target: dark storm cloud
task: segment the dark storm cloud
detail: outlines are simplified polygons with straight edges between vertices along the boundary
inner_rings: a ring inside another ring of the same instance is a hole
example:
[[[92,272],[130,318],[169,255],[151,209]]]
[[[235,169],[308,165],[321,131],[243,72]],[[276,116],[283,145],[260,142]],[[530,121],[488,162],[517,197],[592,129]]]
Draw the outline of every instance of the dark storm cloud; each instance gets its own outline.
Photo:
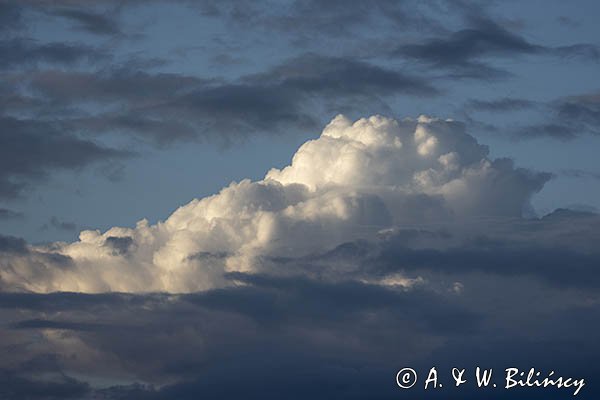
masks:
[[[522,55],[547,55],[561,57],[579,57],[592,60],[598,60],[600,53],[598,47],[590,44],[578,44],[556,47],[548,47],[532,43],[523,37],[503,27],[489,18],[476,17],[471,19],[471,27],[456,31],[448,37],[430,39],[420,43],[401,45],[396,50],[394,54],[428,64],[436,68],[443,68],[449,70],[453,76],[477,78],[490,78],[506,76],[507,72],[496,68],[480,60],[489,57],[506,57],[511,58]]]
[[[195,304],[221,310],[241,313],[254,319],[261,323],[278,323],[288,318],[296,318],[300,320],[323,320],[329,323],[342,322],[354,314],[370,311],[385,314],[390,313],[398,317],[402,314],[413,321],[422,318],[418,325],[436,331],[445,331],[457,333],[461,330],[470,331],[476,326],[476,319],[471,315],[451,306],[447,308],[442,299],[431,293],[418,290],[405,292],[354,281],[331,282],[308,279],[300,276],[292,277],[277,277],[266,275],[255,275],[240,273],[231,273],[226,275],[227,279],[251,285],[234,288],[230,288],[183,296],[183,298]],[[462,320],[461,327],[449,322],[453,320]],[[429,306],[427,302],[432,302],[436,305]],[[419,304],[418,312],[413,313],[416,309]]]
[[[10,371],[3,379],[5,398],[42,398],[61,389],[74,396],[111,399],[189,399],[201,397],[230,398],[241,395],[245,398],[393,398],[402,394],[394,383],[394,376],[399,368],[409,365],[423,372],[432,366],[491,367],[504,368],[509,365],[537,366],[572,372],[600,351],[591,334],[600,328],[596,303],[573,306],[573,292],[547,290],[514,277],[505,282],[484,277],[470,282],[463,294],[419,288],[407,290],[352,281],[332,281],[294,276],[282,277],[236,273],[229,276],[238,286],[185,295],[141,294],[137,295],[60,293],[48,294],[0,293],[0,308],[6,324],[0,329],[1,349],[22,348],[27,341],[37,337],[35,348],[14,354]],[[98,390],[83,381],[85,375],[101,377],[117,376],[124,372],[131,382]],[[462,388],[458,391],[444,392],[444,398],[479,398],[481,393]],[[22,382],[30,382],[33,389],[45,384],[48,392],[26,391]],[[551,393],[545,392],[527,392],[561,399],[565,392]],[[524,394],[502,391],[502,398],[522,398]],[[582,346],[588,350],[588,356],[573,350]],[[79,371],[78,380],[70,376],[72,370]],[[589,396],[595,389],[591,386],[584,389]],[[503,285],[510,285],[510,297]],[[492,306],[500,301],[505,307]],[[578,331],[566,327],[580,326]],[[587,369],[592,376],[598,371]]]
[[[91,323],[79,323],[67,321],[64,322],[60,321],[54,321],[39,319],[33,319],[31,320],[24,320],[17,323],[12,327],[15,329],[53,329],[77,331],[98,331],[104,328],[103,324]]]
[[[358,378],[362,375],[352,371],[359,367],[374,375],[383,384],[392,372],[395,361],[415,352],[392,345],[398,340],[408,343],[416,342],[408,332],[418,333],[418,338],[461,335],[478,331],[479,318],[452,300],[434,293],[413,293],[353,282],[322,282],[301,278],[284,278],[235,274],[232,279],[245,282],[244,286],[181,296],[163,296],[164,301],[156,301],[157,295],[133,295],[127,301],[119,294],[86,295],[80,294],[0,294],[0,307],[11,327],[0,330],[3,340],[1,347],[16,346],[41,332],[53,331],[82,344],[75,358],[61,351],[53,363],[37,366],[37,374],[61,371],[66,378],[76,363],[81,371],[93,368],[98,374],[122,369],[117,364],[124,363],[133,375],[158,383],[166,378],[180,382],[159,392],[151,387],[136,387],[143,395],[164,397],[183,392],[184,397],[229,392],[228,385],[222,385],[238,367],[252,375],[251,379],[239,377],[252,388],[246,396],[255,397],[261,389],[250,382],[261,375],[273,377],[271,392],[283,394],[291,380],[276,371],[286,369],[304,386],[311,381],[301,373],[312,369],[321,376],[324,383],[331,380],[340,383],[349,377],[345,371]],[[12,379],[31,376],[24,373],[25,366],[60,350],[44,340],[37,354],[18,354]],[[101,392],[111,399],[135,387],[117,387]],[[100,355],[100,359],[86,361],[87,348]],[[114,361],[103,357],[114,353]],[[19,310],[26,310],[22,316],[18,316]],[[14,383],[9,381],[5,385],[10,388]],[[206,386],[211,380],[218,384]],[[335,371],[343,372],[341,378]]]
[[[157,308],[163,303],[173,298],[173,295],[159,294],[136,295],[119,293],[110,293],[92,294],[68,292],[58,292],[45,294],[10,292],[0,292],[0,308],[7,309],[12,309],[16,308],[44,313],[59,313],[62,311],[74,311],[72,312],[84,311],[92,313],[102,310],[107,311],[111,308],[127,309],[146,308]]]
[[[31,120],[24,120],[8,117],[0,117],[0,198],[10,198],[18,196],[31,181],[46,176],[49,171],[59,169],[76,169],[92,163],[125,157],[130,155],[130,153],[109,148],[68,134],[62,133],[54,123]]]
[[[530,247],[523,249],[500,245],[496,245],[487,249],[476,247],[451,248],[443,251],[432,249],[416,250],[398,247],[394,247],[388,250],[384,250],[382,254],[384,268],[389,268],[391,259],[395,261],[398,271],[430,271],[441,273],[455,274],[460,271],[503,275],[530,276],[547,281],[553,285],[596,288],[600,288],[600,274],[596,268],[600,263],[600,255],[579,253],[568,249],[540,247]]]

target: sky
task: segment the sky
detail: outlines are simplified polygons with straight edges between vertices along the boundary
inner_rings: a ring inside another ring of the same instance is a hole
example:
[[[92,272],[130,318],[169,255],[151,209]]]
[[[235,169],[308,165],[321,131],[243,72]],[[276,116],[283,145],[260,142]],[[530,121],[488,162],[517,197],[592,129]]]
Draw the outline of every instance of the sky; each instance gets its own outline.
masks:
[[[240,398],[481,398],[569,398],[568,389],[480,391],[472,387],[439,392],[400,389],[393,378],[399,369],[488,365],[500,371],[513,366],[587,377],[579,398],[597,396],[599,312],[600,166],[600,52],[599,3],[592,1],[288,1],[144,1],[0,0],[0,363],[0,397],[9,399]]]

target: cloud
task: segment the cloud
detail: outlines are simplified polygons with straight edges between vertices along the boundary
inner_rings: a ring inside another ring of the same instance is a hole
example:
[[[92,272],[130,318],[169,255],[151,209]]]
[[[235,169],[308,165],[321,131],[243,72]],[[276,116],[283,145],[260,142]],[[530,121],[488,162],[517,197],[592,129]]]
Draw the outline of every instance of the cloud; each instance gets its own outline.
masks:
[[[0,251],[4,253],[15,253],[20,254],[27,253],[26,243],[23,239],[9,236],[0,235]]]
[[[577,130],[597,135],[600,134],[600,92],[594,92],[585,94],[563,98],[556,103],[555,108],[559,119],[573,125]]]
[[[581,22],[580,21],[567,16],[560,16],[556,18],[556,21],[565,26],[569,28],[576,28],[580,26]]]
[[[572,96],[563,97],[550,102],[547,105],[548,109],[552,116],[549,122],[537,123],[524,127],[518,128],[513,135],[518,138],[525,138],[548,137],[565,141],[575,139],[585,134],[594,135],[600,135],[600,94],[597,92],[591,92]]]
[[[478,61],[480,57],[492,55],[505,55],[534,54],[540,52],[542,48],[507,30],[491,20],[487,19],[476,19],[472,28],[460,30],[453,33],[447,38],[431,39],[422,43],[402,45],[396,50],[396,54],[430,64],[435,67],[452,69],[457,73],[476,78],[500,76],[503,72]]]
[[[560,171],[561,175],[572,178],[589,178],[597,180],[600,180],[600,173],[589,171],[578,169],[565,169]]]
[[[392,398],[413,394],[398,390],[393,377],[400,367],[412,366],[421,373],[428,368],[534,366],[588,379],[583,394],[597,399],[599,310],[600,221],[594,212],[558,210],[541,218],[534,217],[530,201],[552,175],[520,168],[508,159],[492,159],[487,147],[477,142],[460,122],[423,116],[398,120],[377,116],[354,121],[340,115],[328,124],[321,135],[299,147],[288,166],[268,171],[262,180],[233,182],[215,194],[183,205],[164,221],[80,232],[79,241],[33,245],[17,237],[0,235],[0,398],[196,399],[201,398]],[[450,20],[479,6],[458,1],[418,5],[402,2],[294,2],[258,10],[232,2],[184,2],[210,16],[233,20],[249,39],[290,39],[328,52],[289,55],[268,67],[226,79],[157,72],[146,62],[105,65],[107,54],[83,43],[51,43],[10,37],[29,18],[42,15],[97,36],[93,40],[110,40],[127,29],[106,6],[120,8],[119,2],[107,1],[90,6],[68,0],[50,3],[30,1],[0,3],[4,79],[0,86],[0,198],[17,197],[53,172],[94,166],[117,179],[130,152],[101,143],[104,134],[145,140],[157,147],[194,139],[230,143],[250,135],[316,131],[327,108],[352,112],[379,111],[399,99],[440,95],[438,87],[406,68],[372,57],[391,41],[398,46],[397,32],[427,31],[436,38],[399,47],[398,57],[422,62],[456,77],[506,77],[491,59],[523,56],[598,59],[597,47],[586,44],[556,47],[539,45],[492,21],[472,20],[469,28],[448,33],[431,15]],[[566,138],[598,133],[596,93],[561,98],[549,105],[550,115],[530,131]],[[467,398],[564,398],[569,392],[487,392],[449,389],[444,393],[421,392],[422,397]],[[467,102],[468,110],[500,113],[539,106],[529,100],[503,97]],[[596,179],[596,173],[576,170],[557,172],[567,176]],[[54,217],[48,224],[72,230],[73,224]],[[0,207],[0,218],[19,216]]]
[[[328,94],[333,96],[356,95],[364,95],[372,92],[382,94],[406,93],[416,95],[433,95],[437,93],[436,89],[423,79],[353,59],[338,57],[328,57],[309,53],[286,61],[267,72],[249,76],[246,80],[266,83],[273,80],[283,87],[295,89],[311,93]]]
[[[47,229],[50,226],[54,228],[54,229],[66,231],[74,231],[77,229],[77,225],[75,223],[67,221],[63,221],[58,218],[59,217],[53,216],[50,219],[49,224],[44,224],[43,229]]]
[[[131,153],[106,147],[95,142],[62,132],[53,122],[46,122],[8,117],[0,117],[0,125],[1,129],[0,138],[0,198],[14,198],[21,194],[28,184],[46,176],[50,170],[79,168],[93,163],[132,156]]]
[[[61,115],[57,122],[65,131],[98,134],[119,132],[147,140],[152,144],[162,146],[179,141],[208,140],[222,144],[230,144],[251,134],[278,134],[282,132],[317,129],[320,110],[323,106],[353,110],[368,104],[384,104],[387,99],[400,95],[433,96],[439,92],[423,79],[394,70],[349,58],[320,56],[315,54],[306,54],[285,61],[264,72],[243,76],[236,80],[206,79],[178,74],[144,72],[131,65],[92,73],[57,70],[46,70],[21,76],[28,95],[14,96],[8,104],[17,112],[36,112],[42,120],[48,115]],[[100,105],[102,112],[89,112]]]
[[[307,44],[315,40],[334,39],[339,42],[349,38],[354,39],[368,27],[370,34],[374,36],[387,36],[392,32],[412,30],[439,30],[441,23],[432,17],[441,9],[450,12],[463,11],[457,2],[451,7],[444,2],[433,4],[421,4],[412,1],[402,2],[384,0],[375,3],[361,0],[353,2],[352,7],[342,1],[329,1],[325,3],[317,1],[293,1],[283,4],[274,4],[267,10],[261,7],[251,6],[240,7],[236,2],[210,0],[191,3],[192,7],[198,8],[203,15],[226,20],[244,28],[259,26],[267,32],[274,32],[278,35],[288,35],[295,44]],[[476,8],[475,4],[470,7]]]
[[[422,59],[428,59],[434,62],[444,64],[459,64],[469,59],[488,54],[517,53],[532,53],[540,50],[537,46],[530,43],[517,35],[510,32],[491,20],[476,20],[475,28],[462,30],[454,33],[446,40],[431,40],[421,45],[408,45],[399,50],[405,54]]]
[[[530,244],[524,248],[500,242],[491,247],[485,247],[480,243],[476,242],[470,246],[466,246],[441,250],[431,249],[416,250],[408,248],[404,248],[400,245],[392,246],[381,254],[383,258],[389,257],[388,263],[383,260],[382,264],[388,268],[392,265],[391,260],[395,260],[397,271],[405,274],[410,271],[418,271],[419,276],[428,277],[428,273],[439,274],[459,275],[460,271],[483,274],[498,275],[508,275],[525,277],[529,276],[556,286],[583,288],[600,288],[600,277],[595,267],[600,261],[600,255],[596,253],[587,254],[560,247],[549,249],[547,244],[540,245]],[[389,275],[394,269],[384,271]]]
[[[544,123],[525,126],[517,128],[513,134],[513,137],[520,139],[528,139],[546,137],[563,141],[567,141],[572,140],[578,137],[580,132],[574,126],[564,125],[559,122],[557,123]]]
[[[4,208],[0,208],[0,219],[18,219],[23,218],[24,214],[23,213]]]
[[[106,56],[100,50],[87,46],[74,43],[39,43],[33,40],[18,38],[0,40],[0,68],[4,69],[13,68],[21,68],[24,66],[36,66],[42,63],[52,64],[71,65],[83,61],[96,61]]]
[[[558,57],[578,57],[594,61],[599,59],[600,51],[597,46],[585,43],[555,47],[548,47],[532,43],[523,37],[508,30],[489,18],[477,17],[471,17],[471,27],[453,32],[449,37],[429,39],[421,43],[408,44],[400,45],[393,54],[428,64],[436,68],[441,68],[449,70],[452,76],[480,79],[496,78],[506,76],[507,72],[491,66],[480,60],[490,57],[513,57],[523,55],[548,55]]]
[[[0,350],[9,356],[0,360],[5,398],[64,396],[116,399],[129,398],[153,399],[213,397],[230,398],[243,394],[247,398],[389,398],[399,395],[393,379],[398,369],[409,364],[421,373],[434,365],[444,372],[457,365],[470,369],[482,364],[502,370],[508,365],[554,370],[590,379],[598,372],[586,361],[600,350],[591,334],[599,329],[593,292],[585,294],[551,289],[522,277],[469,277],[458,271],[465,284],[463,292],[438,290],[426,285],[413,287],[387,286],[344,279],[333,281],[296,276],[285,277],[260,274],[234,273],[226,276],[238,284],[203,292],[180,295],[162,294],[0,293],[0,312],[5,323],[0,328]],[[482,392],[463,386],[460,390],[445,389],[444,398],[477,398]],[[563,398],[566,392],[531,391],[526,393],[541,393],[547,398]],[[502,398],[524,398],[521,392],[502,391]],[[588,396],[596,393],[597,389],[592,385],[584,387]],[[430,390],[421,397],[430,398]]]
[[[94,63],[107,57],[104,52],[93,47],[76,43],[60,42],[41,42],[23,38],[0,38],[0,67],[3,71],[3,82],[0,87],[0,199],[14,198],[22,195],[32,182],[39,182],[40,178],[48,176],[49,172],[59,169],[79,168],[96,162],[127,157],[129,152],[106,147],[92,140],[82,138],[60,124],[60,120],[65,111],[29,94],[23,89],[28,77],[40,68],[51,65],[55,67],[71,67],[86,61]],[[0,15],[16,13],[20,16],[22,11],[19,6],[6,3],[0,11]]]
[[[83,231],[78,242],[31,245],[16,237],[0,236],[0,353],[0,397],[13,398],[193,399],[200,396],[220,398],[392,398],[399,394],[393,375],[404,365],[426,372],[432,365],[448,371],[453,367],[473,368],[483,365],[501,370],[509,366],[532,367],[588,378],[599,372],[588,367],[600,352],[596,338],[598,309],[600,216],[588,212],[558,210],[541,218],[522,218],[532,195],[541,189],[550,175],[518,168],[507,159],[489,159],[487,147],[478,143],[459,122],[422,116],[400,120],[377,116],[352,121],[340,114],[329,123],[319,137],[300,146],[287,167],[269,170],[263,180],[234,182],[215,195],[191,201],[154,226],[142,219],[135,228],[112,227],[105,232]],[[482,392],[466,388],[444,393],[445,398],[478,398]],[[502,398],[524,398],[524,392],[502,392]],[[562,398],[566,392],[542,392],[548,398]],[[596,395],[597,389],[585,386],[588,395]]]
[[[82,168],[94,164],[126,158],[132,152],[103,145],[101,135],[118,135],[138,144],[140,140],[156,147],[165,147],[179,142],[206,141],[228,146],[256,134],[275,134],[317,130],[321,123],[323,110],[332,109],[353,112],[364,105],[368,109],[375,109],[397,96],[432,96],[439,93],[431,84],[416,76],[350,57],[323,56],[310,53],[290,58],[260,73],[242,75],[236,79],[206,78],[176,73],[151,72],[148,66],[131,60],[120,65],[106,65],[110,58],[105,51],[85,43],[55,42],[38,41],[21,37],[0,39],[0,68],[5,69],[5,79],[0,86],[0,140],[8,144],[0,150],[5,166],[0,175],[0,198],[8,199],[24,195],[31,184],[59,169]],[[42,11],[47,15],[58,15],[85,24],[84,29],[107,32],[116,27],[107,25],[111,12],[104,13],[86,6],[71,7],[69,2],[45,6],[36,2],[5,6],[4,13]],[[36,162],[34,142],[44,135],[50,149]]]
[[[467,279],[530,279],[549,287],[585,290],[595,290],[600,284],[598,272],[595,266],[600,262],[600,255],[593,243],[600,238],[600,217],[593,212],[559,209],[541,218],[523,219],[500,218],[468,219],[462,223],[414,224],[414,229],[400,226],[380,231],[375,238],[344,243],[330,250],[299,257],[290,256],[262,258],[261,262],[264,270],[285,274],[293,272],[316,279],[349,279],[391,286],[395,285],[407,287],[436,285],[445,282],[438,290],[462,290],[463,286],[452,287],[451,282],[463,282]]]
[[[5,398],[15,398],[46,399],[50,398],[55,399],[61,398],[62,399],[78,398],[90,392],[88,385],[73,378],[63,377],[62,379],[58,378],[56,381],[46,382],[19,376],[10,371],[0,371],[0,395]]]
[[[140,385],[136,389],[149,396],[158,394],[158,386],[168,384],[160,395],[174,397],[173,391],[228,391],[228,386],[219,384],[235,370],[237,363],[244,370],[255,362],[251,379],[240,377],[256,396],[258,387],[249,383],[259,374],[290,368],[290,373],[308,371],[311,365],[324,379],[346,379],[347,372],[336,378],[334,370],[351,371],[361,365],[368,368],[375,366],[383,372],[399,356],[403,359],[436,346],[436,338],[445,335],[452,337],[476,331],[480,323],[479,317],[468,312],[450,296],[419,290],[411,292],[361,283],[346,282],[332,283],[303,279],[236,274],[232,279],[247,281],[246,285],[181,296],[151,294],[143,295],[58,293],[45,295],[27,294],[0,294],[0,309],[8,326],[0,329],[3,350],[10,346],[20,347],[33,335],[41,335],[36,349],[30,348],[27,353],[19,352],[10,360],[5,358],[0,363],[5,368],[12,364],[12,374],[7,377],[3,390],[8,390],[26,378],[37,383],[43,375],[45,382],[58,386],[70,378],[88,392],[111,394],[107,398],[118,398],[118,392],[130,392],[134,387],[124,385],[102,390],[71,378],[74,371],[109,382],[152,382],[154,386]],[[293,379],[276,374],[270,391],[281,394]],[[396,339],[411,345],[410,349],[385,350]],[[217,381],[213,389],[207,388],[203,377]],[[269,349],[267,358],[258,354]],[[296,379],[306,382],[301,373]],[[450,321],[461,321],[456,326]]]
[[[532,108],[537,104],[529,100],[517,98],[498,98],[500,99],[486,100],[471,100],[466,103],[466,108],[469,110],[493,112],[499,112],[520,111]]]
[[[593,44],[583,43],[571,45],[564,46],[560,46],[552,48],[546,51],[552,54],[565,58],[580,58],[586,60],[595,61],[597,62],[600,58],[600,48]]]
[[[54,70],[46,70],[23,77],[31,89],[53,102],[61,104],[71,104],[79,102],[111,102],[117,100],[138,107],[163,102],[179,94],[209,82],[204,80],[188,76],[169,73],[160,73],[156,74],[129,68],[125,66],[92,73],[74,71]]]
[[[113,250],[116,255],[121,255],[126,254],[134,243],[133,239],[130,237],[126,237],[108,236],[105,241],[105,246],[109,247]]]
[[[8,268],[1,277],[6,287],[17,285],[36,291],[74,290],[86,292],[113,290],[128,292],[153,291],[185,292],[208,289],[226,285],[225,272],[242,271],[260,271],[260,259],[285,255],[301,256],[329,249],[348,241],[373,238],[381,231],[398,225],[450,223],[484,217],[517,218],[530,211],[530,197],[542,188],[551,175],[515,167],[509,159],[488,159],[488,149],[465,132],[462,123],[423,116],[399,121],[379,116],[352,121],[340,115],[328,124],[319,138],[307,142],[298,149],[288,167],[270,170],[263,180],[234,182],[215,195],[193,201],[177,210],[163,222],[153,225],[142,219],[135,228],[114,227],[103,233],[91,230],[82,232],[78,241],[70,244],[58,243],[47,249],[36,250],[66,257],[73,261],[69,268],[44,268],[43,279],[37,279],[35,271],[41,264],[25,269],[26,279],[18,269]],[[18,262],[27,264],[28,253]]]
[[[10,30],[17,28],[20,24],[22,15],[21,8],[14,4],[7,2],[2,2],[0,5],[0,32],[3,33]]]
[[[114,21],[115,16],[100,14],[81,9],[57,9],[53,14],[70,20],[76,23],[76,27],[81,30],[91,33],[101,35],[115,35],[121,32],[120,30],[115,20]]]

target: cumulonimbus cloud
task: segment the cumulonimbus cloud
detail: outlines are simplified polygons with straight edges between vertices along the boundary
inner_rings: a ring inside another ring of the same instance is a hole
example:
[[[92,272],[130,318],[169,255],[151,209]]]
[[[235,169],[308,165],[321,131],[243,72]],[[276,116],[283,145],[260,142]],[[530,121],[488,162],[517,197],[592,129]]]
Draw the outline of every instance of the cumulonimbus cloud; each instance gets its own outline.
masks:
[[[487,147],[465,132],[463,123],[427,117],[399,120],[378,116],[352,121],[340,114],[326,126],[319,138],[306,142],[296,152],[290,165],[282,169],[270,169],[263,180],[234,182],[213,196],[194,200],[178,209],[164,221],[153,225],[142,219],[134,228],[114,227],[103,233],[96,230],[82,231],[77,242],[23,247],[0,260],[0,285],[4,290],[101,292],[106,291],[139,292],[157,291],[186,292],[204,290],[231,284],[223,275],[233,272],[257,272],[261,267],[259,260],[269,257],[299,257],[324,251],[349,241],[374,238],[381,232],[395,227],[469,221],[484,217],[520,218],[530,207],[530,197],[542,188],[551,175],[515,167],[509,159],[489,159]]]

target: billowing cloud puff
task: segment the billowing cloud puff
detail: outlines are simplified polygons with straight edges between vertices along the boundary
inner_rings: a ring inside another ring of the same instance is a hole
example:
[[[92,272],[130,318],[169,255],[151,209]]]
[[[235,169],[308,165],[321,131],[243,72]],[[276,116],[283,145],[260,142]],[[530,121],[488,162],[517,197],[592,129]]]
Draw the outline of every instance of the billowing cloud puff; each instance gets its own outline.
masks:
[[[178,209],[166,220],[153,225],[142,219],[135,228],[114,227],[105,232],[83,231],[75,243],[58,243],[45,247],[30,247],[0,261],[0,283],[5,290],[102,292],[107,291],[141,292],[152,291],[188,292],[228,285],[224,272],[257,272],[264,257],[299,257],[330,249],[342,243],[359,239],[373,239],[379,233],[399,226],[475,220],[482,217],[519,217],[528,209],[531,196],[541,189],[550,176],[514,167],[509,159],[488,159],[488,149],[466,133],[461,123],[422,116],[417,119],[396,120],[380,116],[374,116],[354,122],[341,115],[332,120],[317,139],[308,141],[299,148],[288,167],[270,170],[262,181],[244,180],[232,183],[213,196],[194,200]],[[49,254],[59,257],[48,262],[38,261]]]

